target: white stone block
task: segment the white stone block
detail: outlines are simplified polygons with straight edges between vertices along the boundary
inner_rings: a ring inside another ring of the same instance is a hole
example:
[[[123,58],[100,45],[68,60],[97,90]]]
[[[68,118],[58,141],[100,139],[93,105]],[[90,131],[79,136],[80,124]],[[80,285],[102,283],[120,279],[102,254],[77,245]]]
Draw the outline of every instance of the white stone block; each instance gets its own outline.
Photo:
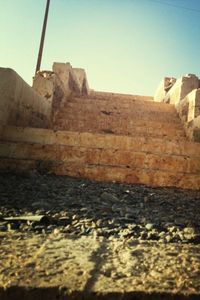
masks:
[[[182,77],[177,80],[173,86],[167,93],[165,97],[164,102],[171,103],[169,104],[173,104],[176,106],[178,105],[179,101],[183,100],[191,91],[198,88],[199,86],[199,81],[198,77],[192,74],[188,74],[188,75]]]
[[[53,71],[59,78],[63,84],[66,96],[67,95],[68,95],[72,92],[80,94],[81,92],[80,90],[78,81],[73,71],[73,69],[70,63],[61,63],[55,62],[53,65]]]
[[[166,94],[172,87],[176,81],[176,79],[172,77],[164,77],[160,83],[155,93],[154,97],[154,101],[159,102],[163,102]]]

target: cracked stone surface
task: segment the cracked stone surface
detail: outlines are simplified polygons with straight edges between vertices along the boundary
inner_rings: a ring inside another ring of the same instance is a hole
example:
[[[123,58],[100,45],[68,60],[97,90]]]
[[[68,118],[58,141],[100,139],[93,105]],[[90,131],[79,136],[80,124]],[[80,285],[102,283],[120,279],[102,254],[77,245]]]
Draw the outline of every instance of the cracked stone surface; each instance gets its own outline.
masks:
[[[66,177],[59,177],[43,175],[34,172],[27,174],[0,174],[0,299],[116,299],[199,299],[200,295],[200,192],[168,188],[152,188],[140,185],[128,185],[112,183],[100,183]],[[41,215],[46,217],[38,221],[22,220],[16,217]]]

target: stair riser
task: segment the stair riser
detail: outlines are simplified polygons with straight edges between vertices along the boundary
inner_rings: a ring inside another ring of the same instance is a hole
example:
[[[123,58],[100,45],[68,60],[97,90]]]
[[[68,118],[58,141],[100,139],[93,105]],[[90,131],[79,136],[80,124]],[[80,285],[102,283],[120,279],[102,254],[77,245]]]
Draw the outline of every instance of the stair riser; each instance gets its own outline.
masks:
[[[180,139],[184,137],[185,140],[185,134],[183,130],[175,130],[170,128],[166,128],[140,127],[136,127],[132,125],[126,123],[118,122],[118,124],[108,122],[102,123],[104,122],[99,122],[97,123],[94,121],[90,123],[88,120],[83,121],[77,120],[59,120],[55,126],[54,124],[54,128],[61,130],[78,131],[84,132],[105,133],[112,133],[122,135],[129,135],[133,136],[135,135],[160,137],[163,138],[171,138]]]
[[[160,130],[175,131],[184,132],[182,125],[179,123],[174,123],[174,124],[163,122],[157,122],[156,120],[152,121],[138,120],[131,120],[127,122],[127,118],[126,120],[118,119],[120,120],[112,120],[112,126],[116,126],[117,127],[123,126],[129,128],[135,128],[139,127],[150,128],[153,130]],[[64,122],[72,122],[77,123],[84,124],[88,121],[87,120],[85,116],[81,116],[81,118],[75,118],[75,116],[71,115],[70,115],[66,117],[68,118],[60,119],[60,118],[56,121],[56,125],[57,124]],[[101,120],[101,118],[99,118],[100,125],[91,118],[92,124],[95,124],[96,128],[104,125],[104,123],[109,123],[111,122],[107,119]]]
[[[104,120],[115,121],[126,120],[127,122],[136,121],[142,120],[142,121],[146,120],[152,121],[156,120],[157,122],[159,121],[165,123],[163,122],[175,123],[179,123],[180,125],[180,121],[176,115],[172,115],[171,113],[166,113],[164,114],[156,112],[144,112],[140,111],[132,112],[128,114],[113,114],[107,115],[103,113],[99,112],[82,110],[75,110],[69,109],[67,112],[63,111],[58,115],[57,120],[61,119],[72,118],[80,119],[81,118],[92,120],[97,117],[97,123],[99,119],[100,120]]]
[[[158,154],[162,154],[190,156],[196,157],[200,158],[200,144],[196,143],[183,142],[171,141],[164,141],[160,139],[150,138],[134,137],[118,136],[107,134],[106,135],[100,134],[84,133],[70,132],[60,131],[54,132],[48,129],[26,128],[5,127],[1,128],[0,126],[0,131],[2,136],[0,140],[18,142],[37,143],[45,145],[55,144],[62,145],[92,148],[115,149],[126,151],[143,152]]]
[[[88,98],[92,99],[107,100],[118,100],[122,102],[125,101],[130,101],[130,100],[134,101],[138,101],[153,102],[153,97],[149,96],[132,95],[128,94],[111,93],[109,92],[100,92],[94,91],[96,92],[90,92]]]
[[[57,165],[55,164],[49,167],[49,170],[44,170],[47,172],[58,175],[66,175],[80,178],[86,178],[91,180],[104,181],[118,182],[136,184],[144,184],[157,187],[160,186],[166,187],[167,186],[175,186],[179,188],[200,190],[200,176],[198,175],[167,172],[156,170],[146,170],[125,168],[105,166],[82,166],[84,165],[65,163],[67,164]],[[26,160],[2,159],[0,162],[0,169],[8,171],[10,170],[15,171],[25,171],[38,169],[38,166],[36,162],[32,160]],[[40,167],[38,171],[41,171]]]
[[[133,168],[157,170],[169,171],[173,172],[198,173],[200,176],[200,159],[194,159],[185,157],[177,156],[157,155],[153,154],[124,151],[105,149],[100,149],[77,147],[71,147],[56,145],[37,145],[13,143],[0,143],[0,157],[3,158],[28,159],[39,160],[46,160],[91,165],[122,166],[128,168]]]
[[[65,112],[67,108],[93,111],[99,111],[104,110],[109,111],[110,109],[112,113],[117,112],[122,112],[127,113],[137,111],[150,111],[167,113],[167,112],[178,115],[177,114],[177,113],[174,106],[161,103],[157,103],[155,106],[155,102],[150,103],[146,102],[141,102],[131,101],[125,102],[117,101],[98,101],[90,99],[73,99],[65,104],[64,110]]]

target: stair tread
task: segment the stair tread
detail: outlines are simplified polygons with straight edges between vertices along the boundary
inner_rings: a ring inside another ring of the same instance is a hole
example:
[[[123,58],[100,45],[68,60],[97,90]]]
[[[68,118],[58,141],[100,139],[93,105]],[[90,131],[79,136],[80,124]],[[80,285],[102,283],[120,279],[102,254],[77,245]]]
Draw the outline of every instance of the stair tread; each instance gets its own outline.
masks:
[[[200,144],[198,143],[190,142],[186,140],[180,141],[169,139],[164,140],[160,138],[148,137],[135,137],[119,135],[106,134],[100,134],[84,132],[68,131],[55,131],[48,129],[33,128],[25,127],[27,128],[8,126],[0,126],[1,140],[5,140],[10,141],[32,143],[47,144],[58,144],[62,145],[86,147],[117,149],[127,150],[142,151],[157,153],[162,153],[178,155],[186,155],[196,157],[200,157]]]

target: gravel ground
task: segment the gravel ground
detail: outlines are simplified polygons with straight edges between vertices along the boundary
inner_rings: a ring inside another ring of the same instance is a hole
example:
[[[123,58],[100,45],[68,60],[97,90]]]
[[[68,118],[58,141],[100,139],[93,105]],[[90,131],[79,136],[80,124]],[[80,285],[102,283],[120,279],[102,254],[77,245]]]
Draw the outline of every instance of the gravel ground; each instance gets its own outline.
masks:
[[[0,174],[0,299],[10,300],[27,299],[46,299],[53,300],[57,299],[114,300],[146,299],[161,300],[200,299],[200,191],[193,191],[170,188],[151,188],[146,186],[96,182],[65,177],[58,177],[31,172],[26,174]]]
[[[140,240],[157,241],[163,243],[181,243],[200,244],[200,191],[196,191],[182,190],[174,188],[153,188],[142,185],[135,185],[95,182],[67,177],[59,177],[48,175],[41,175],[35,171],[27,174],[0,174],[0,232],[15,231],[24,233],[47,234],[59,232],[64,233],[68,236],[95,236],[107,238],[123,238],[126,240],[136,239]],[[30,217],[34,215],[36,219]]]

